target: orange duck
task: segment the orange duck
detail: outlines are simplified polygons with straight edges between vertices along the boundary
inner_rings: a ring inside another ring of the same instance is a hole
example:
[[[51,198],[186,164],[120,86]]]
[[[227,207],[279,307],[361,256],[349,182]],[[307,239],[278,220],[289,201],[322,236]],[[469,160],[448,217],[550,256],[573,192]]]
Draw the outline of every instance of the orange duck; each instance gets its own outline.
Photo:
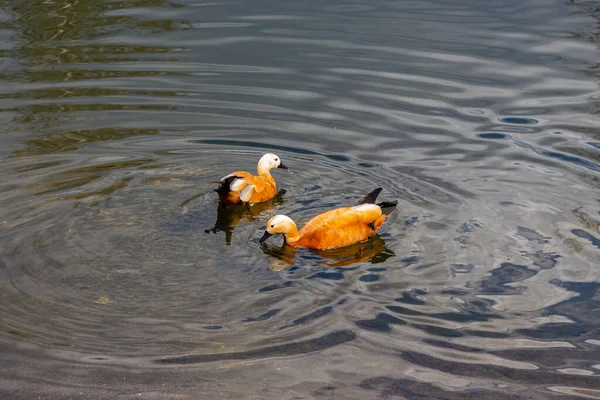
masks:
[[[377,188],[359,200],[355,206],[338,208],[318,215],[305,224],[299,231],[292,219],[284,215],[276,215],[267,222],[266,230],[260,241],[261,243],[274,234],[284,234],[285,243],[294,247],[300,246],[320,250],[339,248],[351,245],[355,243],[367,240],[377,233],[389,213],[396,208],[397,202],[385,202],[374,204],[382,188]]]
[[[277,192],[276,182],[270,173],[270,169],[277,168],[288,169],[276,154],[268,153],[261,157],[258,163],[257,169],[258,175],[256,176],[244,171],[236,171],[225,176],[218,181],[213,181],[221,184],[216,191],[221,202],[226,205],[237,204],[247,204],[251,206],[268,200],[274,197]]]

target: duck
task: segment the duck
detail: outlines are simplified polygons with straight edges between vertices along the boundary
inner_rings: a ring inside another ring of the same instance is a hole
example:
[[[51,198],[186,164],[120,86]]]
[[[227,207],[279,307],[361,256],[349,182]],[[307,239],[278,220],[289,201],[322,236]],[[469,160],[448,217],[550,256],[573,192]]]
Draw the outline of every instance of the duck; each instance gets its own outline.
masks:
[[[295,247],[305,247],[317,250],[325,250],[345,247],[359,242],[366,241],[377,233],[390,212],[396,208],[397,201],[374,204],[382,188],[377,188],[371,192],[363,196],[354,206],[337,208],[318,215],[311,219],[299,231],[293,219],[285,215],[276,215],[268,220],[264,234],[258,242],[262,243],[274,234],[282,234],[286,244]]]
[[[218,188],[214,190],[218,195],[220,201],[225,205],[246,204],[250,206],[267,201],[274,197],[277,193],[277,186],[275,181],[269,171],[274,168],[289,169],[281,161],[280,157],[272,153],[267,153],[262,156],[258,163],[256,176],[244,171],[239,171],[233,172],[216,181],[212,181],[220,184]]]

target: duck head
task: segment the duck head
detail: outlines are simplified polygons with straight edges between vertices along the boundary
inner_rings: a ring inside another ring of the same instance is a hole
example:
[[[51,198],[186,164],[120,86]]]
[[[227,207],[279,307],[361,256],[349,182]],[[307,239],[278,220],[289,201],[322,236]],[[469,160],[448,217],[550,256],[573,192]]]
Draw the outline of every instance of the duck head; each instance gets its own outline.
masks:
[[[277,215],[268,220],[266,225],[266,229],[264,234],[259,241],[260,243],[264,242],[268,238],[276,234],[283,234],[287,241],[296,237],[298,233],[296,225],[291,218],[284,215]]]
[[[274,168],[288,169],[288,167],[284,165],[281,161],[280,157],[275,154],[271,153],[267,153],[262,156],[258,163],[258,168],[259,173],[263,172],[267,172]]]

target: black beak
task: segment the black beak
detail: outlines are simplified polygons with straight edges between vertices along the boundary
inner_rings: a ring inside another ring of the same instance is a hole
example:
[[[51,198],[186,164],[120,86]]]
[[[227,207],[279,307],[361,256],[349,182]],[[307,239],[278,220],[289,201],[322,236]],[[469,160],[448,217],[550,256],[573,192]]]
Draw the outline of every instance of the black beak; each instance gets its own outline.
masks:
[[[266,231],[265,232],[264,234],[259,241],[259,243],[262,243],[267,240],[270,236],[274,236],[272,234]]]
[[[282,163],[280,163],[280,164],[277,168],[287,169],[289,168]]]

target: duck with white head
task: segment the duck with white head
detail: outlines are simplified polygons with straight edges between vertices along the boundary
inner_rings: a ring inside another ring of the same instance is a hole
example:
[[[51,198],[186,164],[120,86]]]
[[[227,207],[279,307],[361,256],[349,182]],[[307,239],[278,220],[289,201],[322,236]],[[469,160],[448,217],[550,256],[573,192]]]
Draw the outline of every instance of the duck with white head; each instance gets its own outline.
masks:
[[[235,204],[247,204],[251,206],[268,200],[274,197],[277,192],[277,186],[275,181],[270,172],[274,168],[289,169],[282,162],[278,155],[271,153],[267,153],[262,156],[257,165],[257,176],[245,171],[239,171],[233,172],[225,176],[218,181],[212,181],[220,184],[216,191],[221,202],[226,205]]]
[[[363,196],[353,207],[340,207],[315,216],[299,230],[292,219],[284,215],[277,215],[270,218],[266,225],[265,233],[260,240],[261,244],[272,235],[283,234],[286,244],[295,247],[305,247],[319,250],[332,249],[344,247],[367,240],[377,233],[388,216],[397,206],[397,201],[376,203],[375,202],[382,188],[378,188]]]

